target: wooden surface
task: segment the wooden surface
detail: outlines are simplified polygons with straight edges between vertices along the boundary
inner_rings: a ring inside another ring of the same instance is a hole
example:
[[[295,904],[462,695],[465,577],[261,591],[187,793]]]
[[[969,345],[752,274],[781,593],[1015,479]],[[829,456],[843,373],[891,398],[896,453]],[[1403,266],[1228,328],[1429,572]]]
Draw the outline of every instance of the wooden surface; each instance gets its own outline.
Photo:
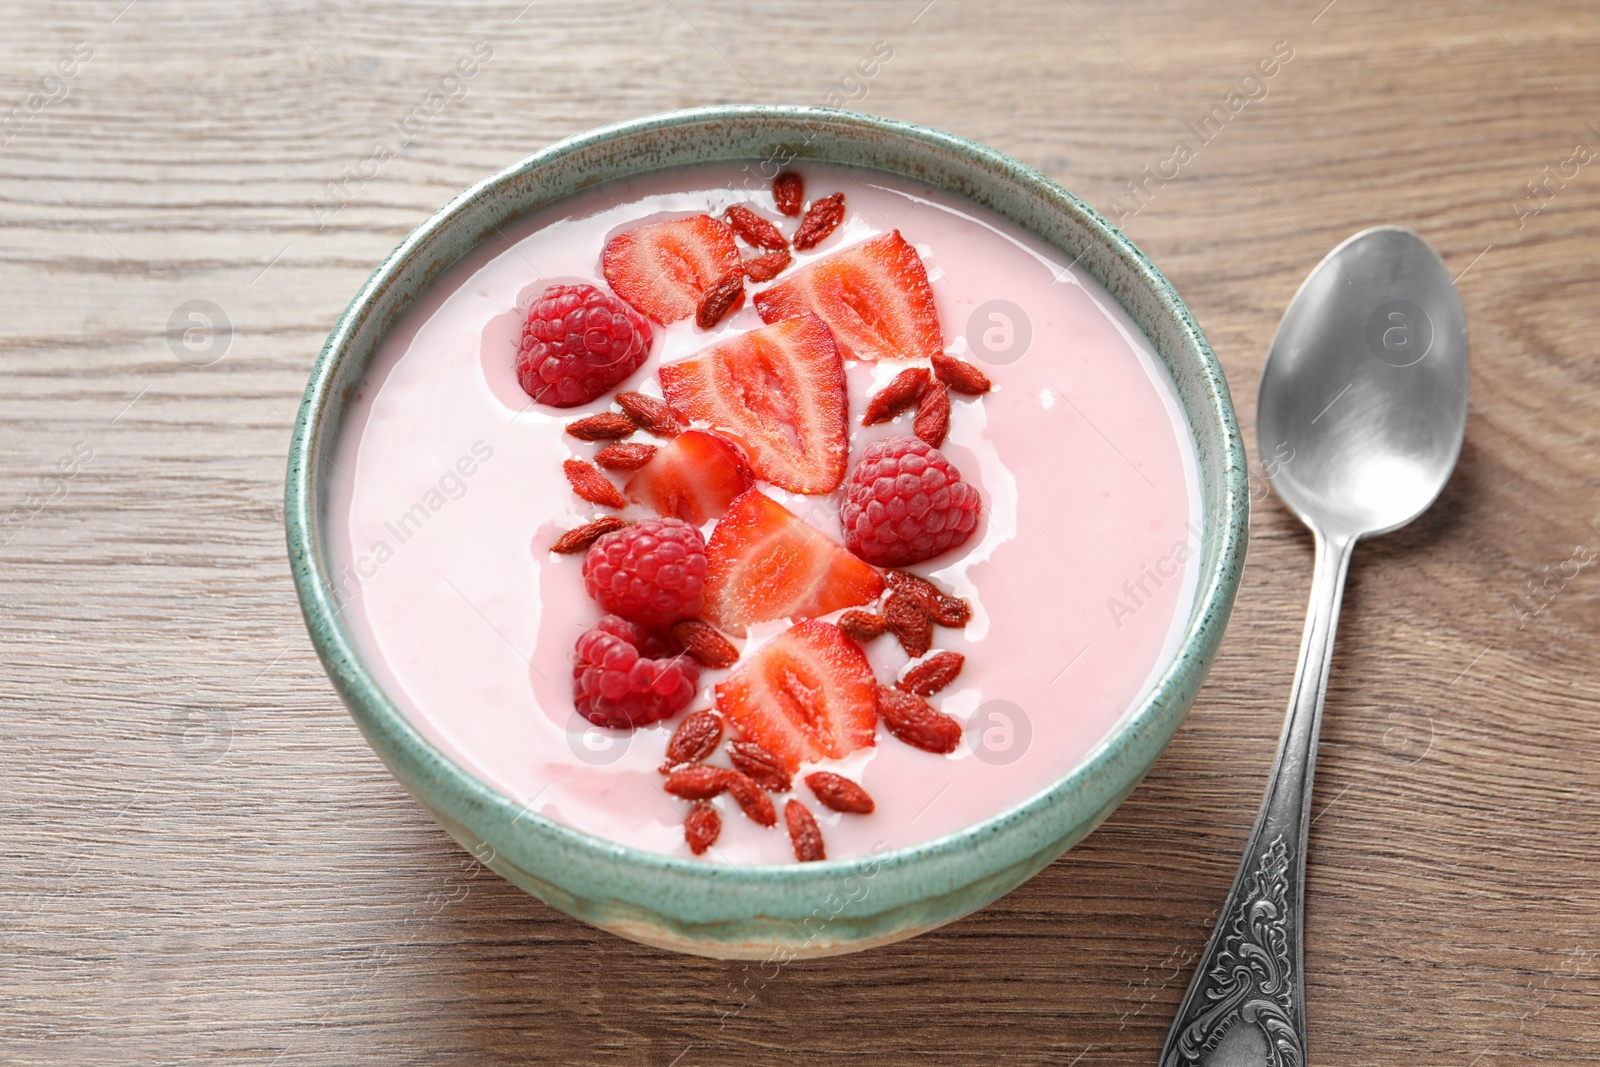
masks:
[[[1472,411],[1460,468],[1437,506],[1413,527],[1359,549],[1347,593],[1318,776],[1307,931],[1311,1061],[1320,1065],[1592,1063],[1600,1052],[1600,563],[1578,566],[1600,550],[1600,162],[1572,163],[1577,145],[1600,151],[1600,6],[1491,0],[973,4],[954,0],[766,5],[708,0],[357,4],[96,1],[7,3],[0,24],[0,193],[0,442],[0,591],[4,676],[0,691],[0,1060],[6,1063],[503,1064],[1151,1064],[1231,876],[1270,762],[1294,663],[1311,562],[1308,539],[1262,486],[1233,626],[1196,708],[1147,781],[1096,835],[1026,885],[975,916],[917,940],[851,958],[790,965],[764,986],[753,969],[650,951],[571,921],[478,867],[404,794],[362,741],[317,665],[299,618],[282,547],[280,503],[288,429],[310,366],[336,316],[386,250],[463,186],[560,137],[647,112],[722,101],[825,103],[832,99],[980,139],[1044,170],[1109,214],[1144,165],[1156,169],[1281,41],[1293,59],[1123,225],[1184,293],[1226,368],[1252,450],[1256,379],[1278,315],[1323,251],[1370,223],[1417,227],[1457,271],[1473,335]],[[344,184],[338,211],[308,207],[362,162],[480,41],[493,55],[393,160]],[[222,307],[233,333],[210,364],[169,337],[169,318],[194,299]],[[848,72],[882,40],[894,55],[863,87]]]

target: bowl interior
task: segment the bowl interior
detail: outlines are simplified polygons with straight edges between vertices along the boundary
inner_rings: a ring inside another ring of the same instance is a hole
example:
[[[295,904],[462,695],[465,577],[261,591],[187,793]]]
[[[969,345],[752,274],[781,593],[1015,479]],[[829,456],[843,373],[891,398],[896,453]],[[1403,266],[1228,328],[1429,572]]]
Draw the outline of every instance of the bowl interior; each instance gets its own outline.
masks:
[[[286,495],[286,521],[291,562],[307,623],[323,663],[364,733],[403,783],[469,847],[482,845],[519,872],[558,862],[580,871],[572,885],[541,884],[537,894],[573,913],[585,916],[584,871],[616,899],[660,899],[720,888],[720,915],[781,911],[787,898],[806,903],[822,880],[861,867],[858,861],[733,869],[629,849],[571,830],[517,806],[448,759],[415,730],[367,669],[335,604],[324,522],[334,449],[347,407],[385,331],[443,271],[516,218],[598,183],[658,168],[743,159],[763,183],[790,159],[815,159],[888,171],[959,193],[1032,231],[1068,255],[1103,285],[1141,328],[1170,372],[1198,456],[1203,527],[1198,585],[1177,652],[1148,696],[1068,776],[1027,802],[959,833],[872,859],[874,870],[918,871],[918,877],[886,890],[884,907],[1032,865],[1053,847],[1057,854],[1092,829],[1131,790],[1168,741],[1194,696],[1221,638],[1242,566],[1247,522],[1246,460],[1223,376],[1197,325],[1176,293],[1142,254],[1095,212],[1040,174],[998,153],[952,135],[882,119],[812,108],[720,107],[673,113],[602,129],[556,144],[466,191],[407,237],[370,278],[337,324],[313,371],[292,440]],[[999,895],[1033,870],[988,893]]]

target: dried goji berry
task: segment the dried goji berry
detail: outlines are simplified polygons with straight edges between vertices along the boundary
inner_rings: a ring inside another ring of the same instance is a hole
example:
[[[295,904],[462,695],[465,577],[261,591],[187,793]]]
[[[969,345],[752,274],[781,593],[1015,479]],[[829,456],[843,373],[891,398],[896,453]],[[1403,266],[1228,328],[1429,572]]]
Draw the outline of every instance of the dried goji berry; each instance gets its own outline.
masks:
[[[656,436],[673,437],[682,431],[682,423],[668,405],[661,399],[637,392],[625,392],[617,395],[616,401],[639,428]]]
[[[697,763],[714,753],[723,733],[723,723],[721,717],[708,710],[698,710],[690,714],[681,722],[668,742],[665,761],[661,768],[663,774],[685,765]]]
[[[603,412],[581,418],[567,425],[565,430],[570,435],[584,441],[615,440],[625,438],[637,430],[632,420],[625,415],[617,412]]]
[[[932,365],[934,374],[951,389],[957,392],[970,395],[980,395],[989,391],[992,386],[990,379],[978,368],[956,357],[941,353],[937,353],[932,356]]]
[[[607,446],[595,455],[594,462],[604,469],[632,471],[641,468],[653,458],[657,451],[657,446],[645,443],[621,443]]]
[[[807,211],[793,239],[793,247],[800,250],[810,249],[830,235],[844,217],[844,194],[840,192],[813,202]]]
[[[564,473],[577,495],[583,499],[598,505],[621,509],[628,503],[612,482],[593,464],[579,459],[569,459],[563,462]]]
[[[962,735],[962,728],[958,721],[935,710],[920,697],[900,690],[879,686],[877,692],[877,706],[880,717],[893,735],[902,741],[915,747],[938,754],[948,754],[958,748]]]
[[[869,794],[857,783],[843,776],[828,771],[817,771],[806,776],[805,782],[823,805],[835,811],[853,814],[871,814],[875,809],[875,805]]]
[[[941,446],[948,432],[951,410],[948,387],[942,382],[934,382],[921,396],[913,425],[914,434],[934,449]]]
[[[939,651],[912,665],[896,684],[898,688],[922,697],[930,696],[948,686],[959,674],[964,664],[964,655],[950,651]]]
[[[703,666],[712,669],[722,669],[733,666],[739,656],[739,651],[726,637],[710,624],[698,619],[686,619],[673,624],[671,628],[672,635],[683,647],[685,651]]]
[[[704,802],[696,802],[685,819],[684,832],[686,841],[692,853],[696,855],[702,854],[716,842],[720,835],[721,819],[715,808]]]
[[[603,516],[563,534],[551,547],[551,551],[563,554],[571,554],[586,550],[600,537],[630,525],[626,520],[613,516]]]
[[[844,613],[837,621],[836,625],[848,637],[858,642],[865,642],[876,638],[887,630],[887,622],[880,614],[854,609]]]
[[[744,261],[743,266],[746,273],[751,280],[758,283],[768,281],[775,277],[789,265],[792,257],[788,250],[784,249],[753,258]]]
[[[743,206],[736,205],[728,208],[725,214],[726,219],[738,236],[754,247],[772,250],[787,250],[788,243],[777,226]]]
[[[862,419],[863,426],[887,421],[904,410],[918,403],[931,383],[931,378],[928,369],[919,367],[903,370],[882,389],[870,398]]]
[[[773,195],[777,209],[784,215],[794,217],[800,215],[803,209],[804,193],[803,180],[797,172],[787,171],[776,176],[773,183]]]
[[[701,299],[696,312],[696,323],[702,329],[711,329],[717,325],[742,295],[745,276],[742,264],[731,269],[715,282]]]
[[[790,799],[785,806],[785,820],[796,858],[800,862],[822,861],[826,858],[822,835],[814,817],[806,806],[798,800]]]
[[[732,741],[727,745],[729,757],[734,766],[763,788],[773,792],[787,792],[792,786],[792,778],[782,759],[758,744],[748,741]]]
[[[923,655],[930,649],[932,642],[932,619],[921,602],[912,595],[897,590],[891,593],[884,606],[884,616],[888,630],[893,633],[907,654],[914,657]]]

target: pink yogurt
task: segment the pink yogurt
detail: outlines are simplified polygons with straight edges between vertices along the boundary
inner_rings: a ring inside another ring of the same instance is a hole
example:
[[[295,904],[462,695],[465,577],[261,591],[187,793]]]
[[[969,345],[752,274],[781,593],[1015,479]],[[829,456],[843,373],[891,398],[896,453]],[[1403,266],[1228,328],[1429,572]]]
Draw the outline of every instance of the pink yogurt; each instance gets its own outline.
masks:
[[[960,197],[876,172],[807,164],[803,172],[811,197],[844,190],[848,217],[802,264],[897,227],[927,264],[948,349],[987,370],[996,388],[982,399],[956,397],[945,452],[984,496],[986,517],[967,545],[914,569],[974,605],[966,631],[936,630],[936,646],[967,655],[960,678],[931,702],[966,725],[966,745],[948,757],[912,749],[881,730],[877,745],[826,766],[861,782],[878,804],[870,817],[826,811],[797,780],[797,794],[817,813],[831,859],[921,843],[949,834],[1022,802],[1077,766],[1145,695],[1172,655],[1196,585],[1198,481],[1196,459],[1169,379],[1144,337],[1105,291],[1040,240]],[[581,588],[581,557],[556,557],[546,546],[599,511],[572,495],[560,463],[596,450],[561,433],[564,424],[609,402],[560,411],[531,404],[514,379],[513,358],[527,306],[552,281],[602,282],[598,257],[607,237],[647,216],[720,212],[738,202],[778,219],[766,185],[737,164],[654,173],[592,189],[522,220],[447,272],[383,340],[339,442],[330,518],[343,613],[367,659],[412,723],[455,761],[526,809],[601,838],[654,852],[688,856],[681,829],[686,805],[664,793],[657,768],[676,720],[628,733],[596,729],[576,716],[571,696],[571,648],[600,613]],[[723,833],[705,863],[793,863],[785,831],[757,827],[722,797]],[[658,329],[652,359],[624,386],[660,395],[655,367],[761,323],[749,303],[709,334],[686,322]],[[853,425],[870,394],[904,365],[847,364]],[[836,501],[763,489],[837,540]],[[908,660],[887,636],[867,648],[880,681],[889,684]],[[852,429],[852,457],[875,436],[910,433],[909,415],[889,426]],[[786,627],[778,622],[753,629],[747,650]],[[703,671],[704,707],[725,672]],[[1027,310],[991,318],[995,299]]]

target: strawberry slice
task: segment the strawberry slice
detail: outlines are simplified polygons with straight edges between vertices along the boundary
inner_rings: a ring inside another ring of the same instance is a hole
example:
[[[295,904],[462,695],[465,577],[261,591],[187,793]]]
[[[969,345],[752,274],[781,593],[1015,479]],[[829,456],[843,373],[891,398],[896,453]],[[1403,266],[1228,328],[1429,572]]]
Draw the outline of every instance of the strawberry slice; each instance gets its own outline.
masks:
[[[662,516],[678,518],[698,527],[722,515],[731,501],[754,485],[754,475],[744,454],[738,445],[723,435],[702,430],[686,430],[670,440],[642,468],[632,475],[624,487],[624,495],[631,501],[648,505]]]
[[[707,547],[708,560],[704,591],[707,616],[724,630],[741,636],[749,624],[780,618],[809,618],[873,601],[882,591],[885,583],[879,572],[755,488],[736,498],[715,527]]]
[[[764,322],[772,323],[810,310],[827,322],[846,358],[871,361],[881,358],[930,358],[943,350],[943,340],[933,296],[924,266],[913,247],[895,230],[839,252],[793,273],[788,279],[755,294],[754,303]]]
[[[831,624],[807,619],[766,643],[741,667],[715,687],[716,708],[750,740],[782,759],[792,773],[804,762],[840,757],[875,743],[876,709],[873,673],[863,651]]]
[[[666,222],[649,224],[616,235],[606,244],[602,257],[603,274],[615,293],[639,311],[666,325],[693,315],[705,294],[723,277],[742,264],[731,227],[709,216],[700,215]]]
[[[827,493],[838,487],[844,475],[847,459],[847,399],[842,358],[826,325],[814,314],[803,314],[718,343],[684,360],[660,367],[659,376],[668,403],[682,415],[726,430],[746,443],[757,475],[787,490],[804,493]]]

